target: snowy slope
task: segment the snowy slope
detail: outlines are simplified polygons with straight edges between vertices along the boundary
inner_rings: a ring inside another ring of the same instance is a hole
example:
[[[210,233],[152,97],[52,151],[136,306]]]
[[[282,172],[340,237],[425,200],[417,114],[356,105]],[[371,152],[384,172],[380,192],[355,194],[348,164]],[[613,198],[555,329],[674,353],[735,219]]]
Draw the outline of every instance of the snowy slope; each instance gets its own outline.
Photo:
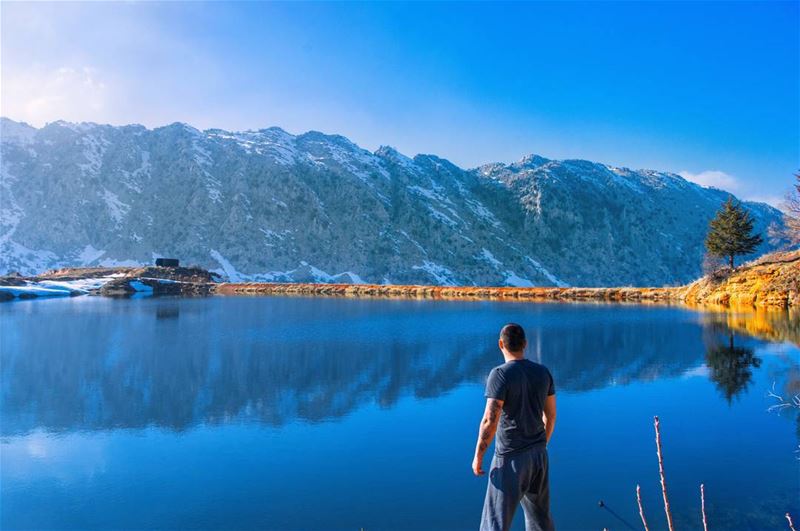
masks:
[[[180,122],[152,130],[136,125],[119,127],[86,123],[56,122],[38,129],[3,118],[0,124],[0,272],[17,271],[28,274],[63,265],[128,265],[149,263],[157,256],[171,256],[217,271],[233,280],[509,285],[597,285],[660,284],[685,282],[699,275],[705,226],[727,194],[698,186],[672,174],[615,168],[585,161],[553,161],[532,155],[510,165],[494,164],[467,171],[431,154],[409,158],[386,146],[372,153],[339,136],[312,132],[294,136],[278,128],[241,132],[196,129]],[[761,230],[780,217],[776,210],[764,204],[749,204]]]

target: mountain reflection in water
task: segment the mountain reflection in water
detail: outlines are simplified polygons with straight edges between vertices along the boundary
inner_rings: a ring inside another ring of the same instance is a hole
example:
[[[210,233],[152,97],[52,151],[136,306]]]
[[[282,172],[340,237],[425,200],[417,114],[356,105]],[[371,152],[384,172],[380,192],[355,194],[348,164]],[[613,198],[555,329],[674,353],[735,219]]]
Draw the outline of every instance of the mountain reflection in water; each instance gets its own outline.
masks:
[[[366,401],[390,407],[405,393],[421,398],[440,396],[466,382],[481,383],[491,367],[501,362],[494,342],[507,314],[522,321],[529,334],[528,356],[549,366],[561,391],[582,391],[679,375],[706,362],[712,378],[728,401],[749,384],[751,368],[760,364],[743,336],[734,343],[734,331],[748,330],[744,315],[732,319],[722,313],[697,319],[697,314],[675,308],[599,306],[596,312],[579,305],[546,305],[547,311],[526,304],[279,299],[205,299],[118,301],[103,300],[37,301],[2,306],[2,434],[22,434],[38,428],[49,430],[89,430],[159,426],[181,431],[199,424],[244,420],[280,425],[296,420],[319,421],[345,416]],[[791,332],[793,319],[762,319],[757,326],[763,333],[768,322],[782,323]]]
[[[110,299],[86,297],[47,301],[21,301],[0,306],[0,529],[317,529],[452,530],[475,528],[485,493],[485,478],[474,478],[470,466],[478,420],[483,409],[482,384],[491,367],[502,362],[496,346],[498,329],[509,320],[524,324],[529,334],[529,356],[548,365],[556,381],[560,416],[551,448],[553,511],[560,530],[617,529],[622,522],[596,504],[601,499],[628,523],[639,521],[634,488],[639,483],[650,524],[656,526],[661,493],[653,444],[652,416],[662,418],[670,499],[677,529],[692,529],[698,526],[697,486],[705,483],[709,526],[716,531],[782,528],[786,511],[798,514],[797,408],[767,411],[777,401],[767,391],[790,398],[800,390],[800,368],[795,321],[786,313],[699,312],[677,307],[494,302],[212,297],[203,299]]]

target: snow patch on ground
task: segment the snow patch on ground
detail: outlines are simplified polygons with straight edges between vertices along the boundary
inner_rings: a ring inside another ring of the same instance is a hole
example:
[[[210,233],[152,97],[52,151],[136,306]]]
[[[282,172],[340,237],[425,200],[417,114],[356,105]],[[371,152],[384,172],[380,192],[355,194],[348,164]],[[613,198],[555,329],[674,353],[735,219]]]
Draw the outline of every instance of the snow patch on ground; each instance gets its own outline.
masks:
[[[371,179],[371,175],[376,173],[387,179],[390,177],[388,172],[380,163],[380,159],[373,154],[349,142],[348,149],[334,143],[328,142],[326,146],[332,159],[344,167],[359,178],[363,182],[372,187],[374,184]]]
[[[205,166],[209,166],[214,162],[210,152],[202,146],[200,145],[199,141],[202,137],[200,132],[194,129],[197,133],[192,140],[193,158],[198,165]]]
[[[312,275],[316,282],[333,282],[334,278],[326,272],[311,265],[306,262],[301,262],[301,265],[307,267]]]
[[[137,193],[141,193],[143,189],[143,178],[150,177],[151,168],[152,168],[150,161],[150,151],[140,151],[141,162],[140,167],[131,172],[123,171],[124,177],[119,181],[127,188]]]
[[[200,140],[208,138],[201,132],[193,128],[186,126],[186,130],[192,133],[194,137],[192,140],[192,153],[193,159],[200,169],[206,178],[206,187],[208,196],[212,203],[220,203],[222,195],[222,183],[209,172],[207,168],[211,167],[214,161],[210,151],[204,147],[200,145]]]
[[[84,266],[87,266],[94,262],[104,255],[106,251],[102,250],[95,249],[92,245],[86,245],[83,250],[82,249],[76,258],[79,263]]]
[[[360,276],[352,272],[348,271],[334,276],[337,281],[340,281],[342,277],[346,276],[350,278],[350,283],[355,284],[367,284]]]
[[[118,226],[120,224],[123,218],[127,215],[130,210],[130,205],[122,202],[116,194],[104,188],[101,196],[105,202],[109,214]]]
[[[27,281],[23,286],[0,286],[0,290],[18,298],[70,296],[75,295],[86,294],[99,289],[109,282],[124,275],[120,273],[101,277],[69,280],[44,280],[36,282]]]
[[[457,222],[442,212],[436,209],[428,203],[428,209],[434,218],[451,227],[451,228],[455,228],[458,224]]]
[[[637,193],[645,193],[639,182],[629,178],[627,174],[623,172],[618,168],[581,161],[563,161],[562,166],[576,175],[580,179],[586,182],[590,182],[601,187],[605,187],[609,183],[613,183],[620,186],[628,188]]]
[[[304,261],[301,261],[298,267],[294,269],[285,271],[271,271],[267,273],[263,273],[248,275],[240,275],[240,282],[244,281],[261,282],[295,282],[308,281],[309,275],[312,283],[328,283],[367,284],[367,282],[354,272],[348,271],[336,274],[331,274]]]
[[[0,241],[0,274],[7,274],[14,271],[26,276],[38,274],[48,269],[58,265],[58,258],[54,253],[44,250],[33,250],[12,240]]]
[[[412,269],[417,270],[421,270],[427,273],[434,278],[437,284],[444,285],[455,285],[457,284],[454,273],[446,267],[430,261],[424,261],[422,265],[418,265],[412,266]]]
[[[387,159],[408,172],[414,174],[418,174],[420,171],[412,159],[400,153],[395,149],[389,146],[381,146],[375,153],[376,156]]]
[[[211,250],[210,253],[211,257],[220,264],[222,270],[216,270],[213,272],[219,272],[228,278],[230,282],[239,282],[244,278],[227,259],[216,250]]]
[[[430,200],[424,204],[435,218],[452,227],[456,227],[458,223],[463,221],[453,207],[453,202],[448,198],[444,189],[431,180],[431,189],[415,185],[407,187],[409,191],[424,198]],[[433,206],[431,202],[437,203],[449,212],[450,216],[444,213]],[[454,217],[458,222],[453,219]]]
[[[507,269],[504,273],[505,277],[504,282],[506,286],[521,287],[534,287],[535,285],[531,280],[520,276],[515,272]],[[502,262],[495,258],[493,254],[487,249],[483,248],[481,254],[478,258],[487,262],[492,265],[495,270],[501,270],[503,266]]]
[[[34,284],[27,284],[23,286],[0,286],[0,291],[11,294],[14,297],[20,298],[37,297],[46,297],[69,296],[72,294],[70,290],[57,287],[48,288]]]
[[[557,287],[569,287],[569,284],[562,281],[553,275],[538,262],[526,255],[525,259],[529,261],[541,274]]]
[[[273,128],[261,133],[259,140],[260,146],[266,148],[268,154],[272,156],[273,160],[277,163],[285,165],[295,164],[298,160],[298,151],[296,145],[296,137],[280,129]],[[258,150],[260,155],[263,151]]]
[[[60,281],[52,280],[47,280],[39,281],[37,284],[46,288],[55,289],[63,289],[69,291],[85,293],[99,289],[109,282],[117,278],[124,276],[124,274],[120,273],[102,277]]]
[[[535,287],[535,284],[533,282],[526,278],[518,276],[517,274],[511,271],[508,271],[505,281],[506,285],[516,287]]]
[[[86,162],[78,165],[84,175],[98,175],[102,166],[102,160],[105,153],[106,149],[110,142],[101,135],[99,136],[92,134],[87,134],[81,138],[81,142],[84,146],[83,155]]]
[[[434,201],[441,202],[444,200],[435,192],[432,190],[415,185],[410,187],[409,185],[408,190],[422,196]]]
[[[469,198],[465,200],[468,207],[478,216],[486,221],[493,226],[497,228],[501,224],[494,214],[481,203],[474,199]]]
[[[422,254],[427,256],[427,252],[421,244],[417,241],[408,235],[405,231],[401,230],[399,232],[422,253]]]
[[[220,203],[222,194],[221,188],[222,184],[221,181],[211,176],[210,174],[206,173],[207,177],[206,182],[206,187],[208,194],[209,199],[214,203]]]
[[[488,262],[496,269],[502,268],[502,263],[494,257],[494,255],[487,249],[483,248],[481,254],[478,258]]]
[[[296,146],[296,137],[278,128],[271,128],[266,130],[237,132],[217,131],[210,132],[209,136],[235,143],[239,147],[247,153],[268,156],[276,163],[280,165],[294,165],[298,160],[298,152]]]

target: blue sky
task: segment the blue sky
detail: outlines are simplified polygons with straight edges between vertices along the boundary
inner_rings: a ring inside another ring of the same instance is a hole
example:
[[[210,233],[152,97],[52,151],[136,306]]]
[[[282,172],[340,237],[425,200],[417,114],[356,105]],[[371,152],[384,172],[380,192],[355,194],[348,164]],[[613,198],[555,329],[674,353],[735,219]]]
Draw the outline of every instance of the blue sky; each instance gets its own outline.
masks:
[[[369,150],[387,143],[407,154],[435,153],[467,168],[490,161],[510,162],[532,152],[551,158],[583,158],[616,165],[679,172],[693,180],[722,187],[745,197],[778,202],[800,167],[800,2],[548,3],[145,3],[1,4],[0,113],[38,126],[57,119],[157,126],[181,120],[201,128],[249,129],[278,125],[295,134],[312,129],[345,135]]]

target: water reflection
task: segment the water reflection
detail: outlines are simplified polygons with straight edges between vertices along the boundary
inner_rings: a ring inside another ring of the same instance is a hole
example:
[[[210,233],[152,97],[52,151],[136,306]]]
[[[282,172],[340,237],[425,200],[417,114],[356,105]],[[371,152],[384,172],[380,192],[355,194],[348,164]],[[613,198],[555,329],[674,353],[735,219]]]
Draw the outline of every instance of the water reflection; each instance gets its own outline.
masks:
[[[758,368],[761,364],[761,359],[755,356],[753,348],[742,346],[735,346],[733,333],[729,331],[727,343],[723,341],[710,345],[706,353],[706,363],[710,370],[710,378],[716,385],[730,405],[734,398],[745,390],[752,379],[752,368]]]
[[[698,324],[694,314],[677,309],[620,307],[548,306],[547,313],[533,305],[330,300],[221,298],[208,300],[86,301],[52,301],[2,306],[0,329],[3,435],[25,433],[37,428],[56,430],[130,428],[158,425],[181,431],[197,424],[251,419],[277,426],[297,419],[316,421],[344,416],[366,401],[389,407],[406,393],[422,398],[440,396],[466,382],[480,382],[499,360],[495,345],[496,330],[508,316],[514,316],[529,327],[530,356],[549,365],[562,391],[582,391],[681,374],[707,361],[714,381],[729,401],[746,387],[760,361],[746,345],[734,346],[732,328],[718,319]],[[728,333],[729,341],[708,343],[708,331]]]
[[[652,444],[652,414],[664,419],[673,510],[678,527],[697,526],[697,483],[706,482],[710,520],[717,530],[777,528],[785,511],[796,512],[798,496],[794,410],[769,414],[769,388],[786,396],[799,385],[798,349],[784,344],[771,344],[742,333],[749,328],[770,335],[763,323],[792,326],[764,319],[756,326],[724,314],[700,314],[681,308],[510,303],[381,301],[232,298],[111,301],[85,298],[0,305],[0,488],[2,528],[145,529],[468,529],[479,519],[486,482],[472,477],[468,466],[482,403],[480,384],[490,368],[500,361],[495,345],[497,330],[505,321],[520,321],[529,329],[530,356],[547,364],[554,372],[563,413],[552,450],[554,512],[562,529],[613,529],[621,523],[596,503],[600,498],[628,523],[639,521],[632,489],[641,481],[645,507],[659,507],[660,495]],[[308,497],[309,485],[326,496],[315,498],[314,511],[297,511],[297,501]]]
[[[177,302],[166,302],[162,305],[159,305],[156,310],[156,319],[174,319],[178,318],[180,313],[179,306]]]
[[[703,321],[707,324],[718,323],[733,331],[758,338],[776,342],[791,342],[800,347],[800,309],[746,308],[732,309],[720,306],[712,307],[697,308],[703,311]]]

